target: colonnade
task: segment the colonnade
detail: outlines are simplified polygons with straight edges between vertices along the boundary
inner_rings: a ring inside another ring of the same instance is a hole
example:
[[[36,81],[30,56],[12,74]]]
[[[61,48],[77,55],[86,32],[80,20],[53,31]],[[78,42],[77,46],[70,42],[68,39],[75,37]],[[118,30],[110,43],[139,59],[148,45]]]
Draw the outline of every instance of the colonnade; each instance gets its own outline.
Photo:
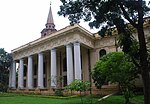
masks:
[[[75,42],[73,43],[68,44],[64,47],[66,47],[66,51],[67,65],[67,84],[69,85],[75,79],[81,79],[81,53],[80,44],[79,42]],[[18,83],[18,84],[17,88],[22,89],[24,89],[24,58],[20,58],[22,59],[19,59],[19,63],[18,78],[18,82],[16,82],[16,60],[14,60],[12,64],[12,68],[10,72],[9,87],[15,89],[16,89],[16,83]],[[44,84],[43,79],[44,75],[43,71],[44,67],[44,57],[43,52],[39,52],[38,55],[38,77],[37,86],[39,89],[43,89],[44,88]],[[50,63],[49,63],[51,66],[49,70],[50,70],[51,75],[48,77],[51,77],[52,78],[57,76],[57,50],[58,49],[54,48],[50,50],[50,57],[51,55]],[[27,70],[27,88],[29,89],[33,89],[33,55],[29,55],[27,59],[28,59]],[[50,86],[55,88],[56,87],[56,83],[51,79],[51,84]]]

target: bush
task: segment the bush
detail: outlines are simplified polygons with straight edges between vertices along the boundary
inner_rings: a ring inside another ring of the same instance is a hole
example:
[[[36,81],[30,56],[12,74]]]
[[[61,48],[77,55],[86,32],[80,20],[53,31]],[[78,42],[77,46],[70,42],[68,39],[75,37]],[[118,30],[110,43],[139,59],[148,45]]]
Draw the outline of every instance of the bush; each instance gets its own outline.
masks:
[[[80,92],[80,96],[82,104],[83,104],[83,102],[81,92],[89,91],[90,89],[90,82],[88,81],[76,80],[74,81],[69,85],[65,87],[67,89],[72,91],[70,92],[75,91],[79,91]]]
[[[58,96],[63,96],[63,93],[62,89],[55,89],[55,95]]]

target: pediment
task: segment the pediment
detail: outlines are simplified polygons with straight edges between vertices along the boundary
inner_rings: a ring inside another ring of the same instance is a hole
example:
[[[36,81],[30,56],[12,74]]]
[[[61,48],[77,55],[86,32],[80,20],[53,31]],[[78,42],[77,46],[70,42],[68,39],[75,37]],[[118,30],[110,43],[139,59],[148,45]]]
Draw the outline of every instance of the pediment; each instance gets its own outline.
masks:
[[[95,39],[92,33],[88,31],[79,25],[77,24],[76,24],[72,26],[68,26],[54,33],[44,37],[38,39],[30,42],[13,50],[12,51],[12,52],[14,59],[18,59],[24,57],[26,57],[30,55],[36,54],[43,51],[50,50],[50,49],[64,45],[75,42],[75,41],[79,41],[80,43],[85,45],[91,48],[94,48],[94,39]]]

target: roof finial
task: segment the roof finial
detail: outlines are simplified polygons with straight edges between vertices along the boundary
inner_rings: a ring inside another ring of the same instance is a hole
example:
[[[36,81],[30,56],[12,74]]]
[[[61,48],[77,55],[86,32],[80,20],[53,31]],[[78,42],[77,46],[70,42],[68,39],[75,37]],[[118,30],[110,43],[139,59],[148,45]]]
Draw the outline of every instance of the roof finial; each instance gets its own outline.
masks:
[[[52,3],[51,0],[50,1],[50,7]]]

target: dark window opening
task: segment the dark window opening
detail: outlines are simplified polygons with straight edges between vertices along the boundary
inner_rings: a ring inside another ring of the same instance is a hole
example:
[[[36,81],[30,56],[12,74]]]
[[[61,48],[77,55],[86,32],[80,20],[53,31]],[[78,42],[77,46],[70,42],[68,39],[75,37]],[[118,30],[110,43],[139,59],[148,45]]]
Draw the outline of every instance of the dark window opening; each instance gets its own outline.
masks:
[[[27,66],[24,65],[24,77],[27,76]]]
[[[103,49],[99,51],[99,59],[105,55],[106,55],[106,51],[107,50]]]
[[[63,76],[63,84],[64,82],[63,87],[67,86],[67,76]]]
[[[34,75],[37,75],[37,65],[35,63],[34,68]]]
[[[43,68],[43,73],[46,74],[46,63],[44,61]]]
[[[34,79],[34,87],[37,87],[37,79]]]
[[[26,87],[26,78],[24,81],[24,87]]]
[[[46,86],[46,78],[43,79],[44,85],[45,88]]]
[[[81,58],[81,71],[83,68],[83,64],[82,59],[83,61],[82,56],[80,56]]]
[[[67,63],[66,56],[63,60],[63,72],[67,71]]]

